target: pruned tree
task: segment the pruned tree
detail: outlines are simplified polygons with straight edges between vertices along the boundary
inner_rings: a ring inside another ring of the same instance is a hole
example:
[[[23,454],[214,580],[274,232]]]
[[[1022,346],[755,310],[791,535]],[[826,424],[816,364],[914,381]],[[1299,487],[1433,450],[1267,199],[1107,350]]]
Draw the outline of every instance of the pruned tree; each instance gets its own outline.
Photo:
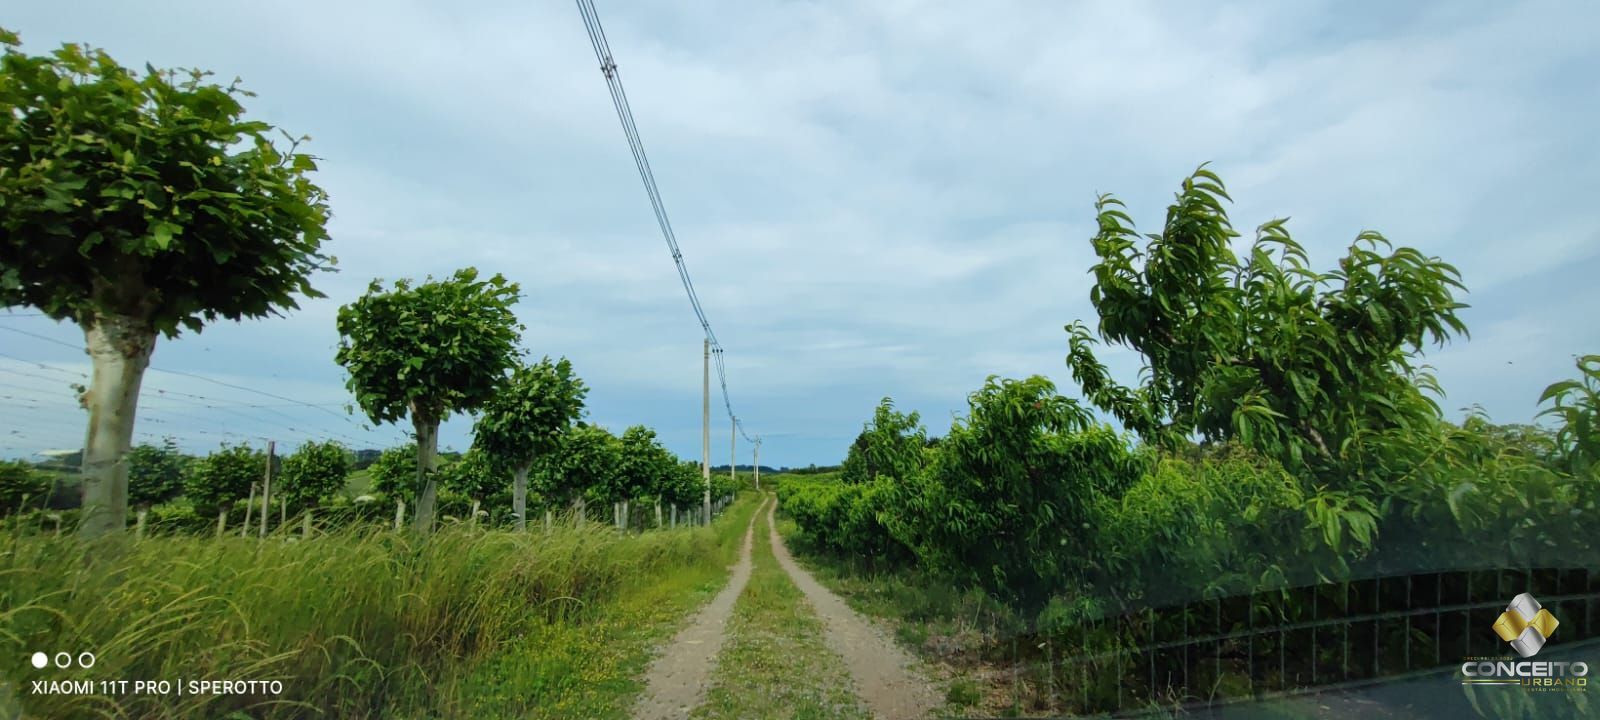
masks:
[[[263,452],[244,445],[230,445],[224,444],[216,451],[193,462],[185,481],[185,494],[196,506],[207,510],[226,509],[249,494],[252,484],[263,478],[266,466],[266,457]]]
[[[679,460],[661,444],[654,430],[642,425],[635,425],[626,429],[620,437],[617,477],[624,496],[629,499],[646,496],[661,497],[664,485],[672,480]]]
[[[438,472],[441,489],[455,493],[469,500],[487,501],[506,491],[506,467],[476,445],[456,459],[442,466]]]
[[[547,356],[537,363],[516,368],[494,395],[484,406],[474,427],[475,445],[512,470],[512,502],[518,530],[526,530],[526,505],[529,473],[538,457],[557,452],[563,435],[581,415],[587,387],[573,372],[570,362],[565,357],[554,363]]]
[[[129,502],[136,506],[147,508],[152,505],[172,500],[183,493],[184,472],[189,460],[179,450],[171,438],[166,438],[162,445],[141,444],[130,451],[128,458],[128,482]]]
[[[1290,237],[1284,218],[1263,223],[1243,260],[1235,256],[1229,244],[1236,236],[1223,205],[1229,198],[1219,177],[1203,166],[1184,181],[1159,233],[1141,238],[1119,200],[1105,194],[1096,201],[1099,228],[1091,243],[1098,258],[1090,298],[1099,316],[1098,339],[1135,350],[1144,361],[1143,383],[1133,388],[1117,384],[1094,353],[1095,338],[1081,321],[1068,325],[1071,348],[1066,362],[1090,401],[1148,440],[1177,443],[1195,434],[1208,441],[1235,438],[1292,466],[1331,471],[1356,465],[1364,440],[1397,428],[1438,421],[1438,407],[1423,390],[1438,391],[1432,377],[1416,365],[1424,345],[1467,332],[1455,312],[1465,306],[1454,298],[1463,287],[1453,266],[1407,247],[1395,248],[1378,232],[1361,232],[1335,271],[1313,272],[1303,248]],[[1350,472],[1334,472],[1343,483]]]
[[[307,441],[293,453],[283,459],[279,479],[275,479],[273,491],[276,496],[281,496],[291,506],[298,509],[314,508],[325,498],[338,492],[344,487],[351,469],[350,452],[341,444],[332,440],[323,442]]]
[[[579,422],[562,435],[557,453],[547,460],[542,458],[538,463],[542,493],[554,503],[578,506],[579,513],[583,511],[582,503],[590,498],[603,499],[607,497],[617,472],[619,443],[611,433],[602,427]]]
[[[484,281],[475,268],[464,268],[448,278],[415,284],[402,278],[388,290],[376,279],[360,299],[340,308],[336,322],[342,339],[335,358],[349,373],[347,384],[365,414],[375,423],[396,422],[409,416],[417,439],[416,528],[426,533],[432,529],[438,490],[435,477],[438,425],[453,413],[478,410],[492,397],[517,359],[521,327],[511,309],[520,296],[519,286],[497,274]]]
[[[371,490],[383,494],[392,500],[398,499],[414,504],[415,498],[414,489],[417,473],[417,450],[415,442],[384,450],[368,469]]]
[[[30,305],[53,319],[75,322],[83,331],[93,370],[83,402],[90,414],[83,461],[83,536],[96,536],[125,527],[128,501],[128,463],[140,386],[158,335],[174,338],[184,329],[197,332],[209,321],[263,317],[296,306],[296,296],[321,297],[307,279],[334,262],[321,252],[328,212],[324,192],[307,177],[317,166],[312,156],[296,151],[301,137],[282,150],[270,140],[271,125],[245,119],[238,80],[225,86],[206,81],[210,73],[194,70],[128,70],[101,50],[68,43],[49,55],[24,55],[16,35],[0,28],[0,209],[0,306]]]

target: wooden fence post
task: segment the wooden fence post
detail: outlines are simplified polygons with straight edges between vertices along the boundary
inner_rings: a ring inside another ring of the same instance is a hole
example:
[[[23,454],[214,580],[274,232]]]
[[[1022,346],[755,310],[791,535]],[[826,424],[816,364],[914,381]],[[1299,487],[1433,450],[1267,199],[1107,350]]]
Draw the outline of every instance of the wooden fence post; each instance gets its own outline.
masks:
[[[312,529],[313,522],[311,509],[307,509],[303,517],[302,532],[303,539],[309,539]]]
[[[224,536],[226,528],[226,520],[227,510],[223,509],[219,510],[217,530],[217,536],[219,540]]]
[[[553,513],[548,507],[544,514],[544,529],[547,534],[552,531],[553,519]]]
[[[249,497],[246,504],[246,513],[243,524],[241,527],[241,537],[247,537],[252,515],[254,502],[256,497],[256,489],[257,483],[252,482],[250,489]]]
[[[268,439],[262,494],[263,506],[262,510],[260,536],[265,539],[267,533],[268,525],[268,518],[270,511],[270,489],[272,477],[272,468],[275,452],[275,441]]]
[[[655,528],[660,529],[663,525],[662,521],[663,519],[661,505],[658,498],[654,504]]]
[[[403,499],[397,498],[396,502],[395,527],[396,532],[400,531],[403,527],[405,512],[405,504]]]
[[[481,501],[474,499],[471,512],[471,519],[468,525],[475,528],[478,520],[478,515],[481,505]]]
[[[136,539],[142,539],[144,534],[148,509],[141,509],[137,511],[136,520]]]

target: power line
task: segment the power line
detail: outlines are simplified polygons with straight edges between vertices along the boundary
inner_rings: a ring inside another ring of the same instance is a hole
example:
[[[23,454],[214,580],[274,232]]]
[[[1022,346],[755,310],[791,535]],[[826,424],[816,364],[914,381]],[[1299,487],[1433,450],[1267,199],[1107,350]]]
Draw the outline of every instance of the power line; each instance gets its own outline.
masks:
[[[660,230],[667,244],[688,299],[713,351],[718,379],[728,417],[747,441],[754,442],[744,430],[733,412],[727,386],[723,350],[707,318],[687,269],[642,143],[626,94],[593,0],[576,0],[584,24],[609,90],[612,100]]]
[[[311,403],[237,384],[223,381],[190,372],[171,370],[150,365],[148,370],[165,374],[191,378],[217,385],[263,396],[287,403],[291,406],[306,407],[332,416],[365,432],[375,432],[374,428],[356,422],[346,415],[335,412],[322,405]],[[82,352],[81,347],[43,335],[10,327],[0,326],[0,330],[5,330]],[[200,395],[151,388],[161,395],[172,394],[222,402],[222,400]],[[83,377],[62,369],[50,367],[40,363],[31,363],[46,369],[65,374]],[[267,410],[298,422],[299,420],[275,410]],[[31,362],[7,355],[4,356],[23,363]],[[58,382],[58,380],[29,375],[33,377]],[[17,371],[9,371],[17,374],[28,375]],[[295,432],[307,432],[299,430]]]

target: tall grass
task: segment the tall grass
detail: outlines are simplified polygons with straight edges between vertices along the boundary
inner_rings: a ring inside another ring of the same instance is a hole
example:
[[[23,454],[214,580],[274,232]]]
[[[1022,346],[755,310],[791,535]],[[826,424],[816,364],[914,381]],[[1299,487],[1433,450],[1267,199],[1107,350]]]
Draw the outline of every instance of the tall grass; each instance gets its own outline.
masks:
[[[361,717],[431,715],[434,694],[477,663],[543,625],[581,621],[585,614],[634,586],[688,568],[725,566],[729,520],[704,528],[626,536],[599,524],[515,533],[451,527],[424,540],[374,528],[352,528],[307,540],[165,536],[136,541],[124,538],[89,545],[72,537],[0,535],[0,650],[13,692],[1,692],[1,716],[78,717],[222,717],[241,709],[253,717]],[[41,695],[28,692],[32,680],[282,680],[283,695]],[[26,659],[35,651],[96,654],[93,669],[34,669]]]

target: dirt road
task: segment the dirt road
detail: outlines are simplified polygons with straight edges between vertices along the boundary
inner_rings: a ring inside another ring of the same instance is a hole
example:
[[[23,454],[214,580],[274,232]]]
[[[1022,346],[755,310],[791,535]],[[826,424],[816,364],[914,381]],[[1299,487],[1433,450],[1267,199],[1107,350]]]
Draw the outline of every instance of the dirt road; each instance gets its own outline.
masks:
[[[644,675],[645,688],[632,714],[638,720],[681,720],[704,701],[709,679],[726,637],[726,626],[735,602],[743,591],[752,571],[751,556],[755,522],[762,514],[759,506],[747,526],[740,557],[733,569],[728,583],[709,604],[694,615],[689,624],[673,638],[661,656],[654,661]],[[774,502],[769,498],[762,503]]]
[[[939,703],[937,690],[915,670],[914,660],[908,654],[795,563],[776,530],[773,520],[775,501],[767,512],[772,551],[780,565],[803,593],[826,628],[825,644],[843,659],[861,698],[878,720],[908,720],[927,717]]]

